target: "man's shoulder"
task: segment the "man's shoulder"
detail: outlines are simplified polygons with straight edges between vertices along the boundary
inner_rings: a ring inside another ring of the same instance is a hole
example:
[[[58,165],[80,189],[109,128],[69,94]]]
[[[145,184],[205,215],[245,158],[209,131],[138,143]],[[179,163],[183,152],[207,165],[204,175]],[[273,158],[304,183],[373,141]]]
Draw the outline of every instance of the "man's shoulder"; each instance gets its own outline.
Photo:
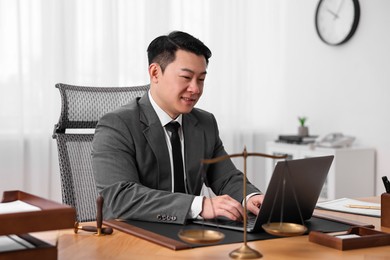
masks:
[[[112,111],[112,113],[119,114],[125,114],[137,112],[137,114],[139,110],[139,106],[138,103],[140,98],[138,97],[132,100],[128,103]]]
[[[203,127],[208,129],[211,127],[215,127],[217,124],[216,120],[213,114],[205,110],[198,108],[194,108],[190,113],[185,115],[184,117],[185,119],[184,120],[195,126],[195,125]]]
[[[193,108],[190,114],[199,120],[214,120],[214,115],[212,113],[202,109],[198,108]]]
[[[126,121],[132,118],[138,118],[133,116],[136,114],[139,114],[139,109],[138,102],[139,98],[136,98],[128,103],[117,108],[105,114],[102,118],[102,119],[107,118],[118,118],[126,119]]]
[[[200,108],[193,108],[191,112],[191,114],[198,116],[204,116],[209,117],[214,115],[212,113],[207,111]]]

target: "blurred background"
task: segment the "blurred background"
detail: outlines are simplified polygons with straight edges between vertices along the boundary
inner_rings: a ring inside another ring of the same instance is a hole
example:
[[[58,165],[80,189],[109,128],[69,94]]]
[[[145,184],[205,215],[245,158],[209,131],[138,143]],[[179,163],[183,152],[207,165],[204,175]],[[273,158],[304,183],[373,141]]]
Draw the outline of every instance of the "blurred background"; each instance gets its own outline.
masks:
[[[265,142],[275,140],[281,134],[297,134],[298,116],[306,116],[311,135],[322,135],[332,132],[340,132],[357,137],[354,144],[374,148],[376,152],[375,176],[376,194],[384,192],[380,177],[390,173],[390,101],[390,15],[390,0],[359,0],[361,9],[360,23],[353,38],[344,45],[332,46],[324,44],[317,35],[314,21],[318,0],[119,0],[0,0],[0,191],[18,189],[55,200],[61,201],[59,170],[55,140],[51,138],[54,125],[58,120],[61,104],[58,90],[53,86],[57,83],[92,86],[128,86],[148,83],[146,47],[155,37],[176,30],[183,30],[202,40],[212,51],[203,97],[197,106],[215,114],[219,124],[221,137],[228,153],[239,153],[246,146],[248,151],[265,152]],[[264,191],[264,159],[250,160],[248,177]]]

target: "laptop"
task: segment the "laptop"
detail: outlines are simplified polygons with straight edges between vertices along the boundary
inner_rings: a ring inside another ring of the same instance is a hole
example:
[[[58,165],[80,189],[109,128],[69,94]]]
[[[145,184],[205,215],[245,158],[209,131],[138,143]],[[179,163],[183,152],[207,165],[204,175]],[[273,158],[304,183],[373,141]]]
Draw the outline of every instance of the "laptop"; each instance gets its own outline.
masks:
[[[279,161],[276,165],[272,176],[265,194],[265,196],[258,215],[249,213],[247,220],[247,232],[260,232],[263,230],[261,226],[265,223],[272,222],[281,222],[281,216],[284,222],[300,223],[311,218],[334,157],[332,154],[331,156],[312,157],[303,159]],[[214,226],[230,229],[243,231],[243,223],[223,218],[208,220],[197,220],[193,223]]]

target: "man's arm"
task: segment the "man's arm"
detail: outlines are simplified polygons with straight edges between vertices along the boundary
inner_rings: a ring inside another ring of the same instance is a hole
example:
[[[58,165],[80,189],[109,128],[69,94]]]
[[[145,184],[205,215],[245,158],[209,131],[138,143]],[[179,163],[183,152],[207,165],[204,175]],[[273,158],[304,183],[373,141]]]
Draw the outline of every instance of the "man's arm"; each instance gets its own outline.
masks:
[[[227,159],[220,162],[212,164],[208,164],[206,170],[206,174],[208,185],[213,190],[215,194],[220,195],[227,194],[238,202],[242,202],[244,198],[243,195],[243,182],[246,182],[246,196],[253,193],[261,193],[257,188],[246,179],[244,181],[244,175],[241,171],[236,168],[231,159]],[[216,158],[227,155],[222,142],[219,136],[219,132],[216,120],[212,116],[213,128],[214,134],[211,136],[215,136],[213,151],[209,158]]]
[[[206,165],[206,185],[210,187],[218,196],[211,198],[205,198],[200,216],[204,218],[212,218],[220,216],[226,217],[230,219],[239,221],[242,220],[244,210],[241,203],[243,200],[243,191],[242,193],[244,177],[243,173],[238,170],[230,159],[228,159],[217,163]],[[218,125],[213,115],[208,113],[210,117],[206,124],[203,125],[207,132],[205,144],[210,146],[206,150],[208,153],[207,158],[216,158],[227,155],[222,142],[219,137]],[[257,194],[262,193],[246,179],[247,191],[247,195],[253,193]],[[247,209],[257,211],[251,207]]]

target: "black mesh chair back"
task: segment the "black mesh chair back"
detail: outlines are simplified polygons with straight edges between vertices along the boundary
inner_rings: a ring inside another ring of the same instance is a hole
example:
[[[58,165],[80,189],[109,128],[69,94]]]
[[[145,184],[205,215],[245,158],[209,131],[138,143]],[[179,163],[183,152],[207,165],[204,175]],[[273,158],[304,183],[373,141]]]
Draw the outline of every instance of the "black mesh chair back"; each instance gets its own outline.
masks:
[[[137,97],[143,96],[149,89],[149,85],[129,87],[94,87],[76,86],[64,84],[56,84],[61,96],[61,113],[58,123],[54,126],[53,138],[57,140],[57,144],[61,179],[62,202],[75,208],[77,215],[77,221],[82,222],[92,221],[96,220],[96,201],[98,194],[93,175],[91,155],[94,130],[100,117],[109,112],[129,102]]]

